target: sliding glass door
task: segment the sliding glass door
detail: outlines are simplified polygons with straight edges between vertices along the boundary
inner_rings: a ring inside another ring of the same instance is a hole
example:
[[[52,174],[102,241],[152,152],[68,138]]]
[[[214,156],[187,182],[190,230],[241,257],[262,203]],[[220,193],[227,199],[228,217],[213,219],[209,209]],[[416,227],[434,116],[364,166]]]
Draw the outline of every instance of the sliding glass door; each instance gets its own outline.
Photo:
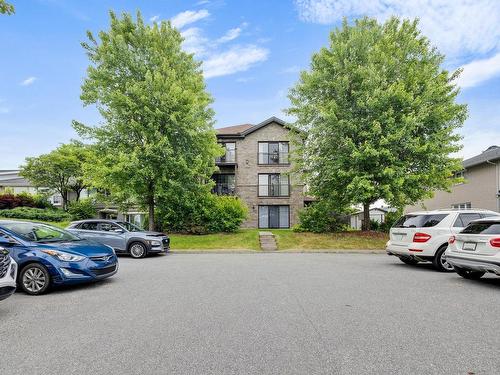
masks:
[[[259,207],[259,228],[289,228],[289,206],[281,205],[264,205]]]

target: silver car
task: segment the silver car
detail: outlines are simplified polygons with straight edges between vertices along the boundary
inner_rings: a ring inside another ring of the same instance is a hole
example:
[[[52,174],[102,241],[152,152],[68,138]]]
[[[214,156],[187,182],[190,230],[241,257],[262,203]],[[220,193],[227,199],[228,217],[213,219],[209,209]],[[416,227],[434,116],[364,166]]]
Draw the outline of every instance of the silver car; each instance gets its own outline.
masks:
[[[98,219],[84,220],[73,222],[67,227],[68,231],[82,238],[92,240],[112,247],[116,253],[128,253],[134,258],[142,258],[152,253],[165,253],[169,251],[170,245],[170,239],[166,234],[158,232],[146,231],[130,223],[122,221]]]

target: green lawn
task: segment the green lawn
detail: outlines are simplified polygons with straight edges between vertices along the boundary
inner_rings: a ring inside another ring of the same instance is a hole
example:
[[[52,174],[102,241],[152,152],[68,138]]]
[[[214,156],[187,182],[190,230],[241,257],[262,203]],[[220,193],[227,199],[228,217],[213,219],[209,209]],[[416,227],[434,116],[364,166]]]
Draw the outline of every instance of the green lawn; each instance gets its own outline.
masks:
[[[219,249],[238,250],[259,250],[258,231],[257,229],[243,229],[233,233],[223,233],[203,235],[170,234],[171,242],[171,247],[173,251],[180,250],[198,249],[215,250]]]
[[[294,232],[290,230],[272,230],[277,240],[279,250],[316,250],[320,249],[349,250],[383,250],[388,239],[388,235],[384,233],[373,232],[365,233],[357,231],[348,232],[323,234]]]
[[[276,237],[279,250],[297,250],[301,251],[330,250],[381,250],[385,248],[385,244],[388,239],[388,235],[384,233],[375,233],[377,232],[364,233],[355,231],[329,234],[301,233],[293,232],[292,230],[281,229],[283,230],[270,230]],[[234,233],[223,233],[203,235],[170,234],[171,242],[172,251],[201,250],[211,251],[214,250],[252,250],[259,251],[258,229],[242,229]],[[48,224],[62,228],[66,228],[70,222],[45,222]]]

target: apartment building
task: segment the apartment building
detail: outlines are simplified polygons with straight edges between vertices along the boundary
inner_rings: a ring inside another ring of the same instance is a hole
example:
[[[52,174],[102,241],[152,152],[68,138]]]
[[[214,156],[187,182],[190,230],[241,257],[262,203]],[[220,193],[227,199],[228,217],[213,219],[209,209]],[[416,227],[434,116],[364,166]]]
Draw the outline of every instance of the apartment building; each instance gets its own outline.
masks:
[[[255,125],[248,124],[219,128],[217,136],[219,143],[225,147],[226,154],[215,161],[220,170],[212,176],[216,183],[213,192],[222,195],[236,195],[248,205],[249,216],[247,220],[242,226],[248,228],[289,228],[298,222],[298,211],[304,207],[304,184],[292,172],[293,164],[291,156],[294,147],[290,141],[290,131],[283,120],[273,117]]]
[[[404,211],[409,212],[422,209],[422,208],[430,210],[452,208],[456,209],[479,208],[500,212],[500,147],[496,146],[492,146],[480,154],[463,161],[463,170],[458,172],[457,175],[464,178],[464,182],[453,186],[450,192],[442,191],[437,191],[433,198],[425,200],[416,205],[406,207]]]

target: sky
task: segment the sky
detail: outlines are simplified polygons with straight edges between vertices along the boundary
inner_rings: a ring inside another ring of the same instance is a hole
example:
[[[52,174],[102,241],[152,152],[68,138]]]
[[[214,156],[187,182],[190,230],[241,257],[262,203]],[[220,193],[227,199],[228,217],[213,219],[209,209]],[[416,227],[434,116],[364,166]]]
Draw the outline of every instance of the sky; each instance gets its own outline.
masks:
[[[150,23],[170,19],[185,37],[184,48],[202,62],[208,90],[214,98],[216,128],[245,123],[259,123],[273,115],[291,121],[282,111],[288,107],[287,91],[297,80],[301,70],[308,69],[311,55],[328,44],[329,32],[340,24],[344,16],[350,21],[366,15],[383,21],[392,15],[410,18],[419,17],[421,30],[446,57],[443,68],[451,71],[464,68],[458,84],[462,88],[458,101],[469,105],[469,117],[461,131],[464,147],[459,155],[466,158],[477,154],[494,144],[500,145],[500,26],[500,0],[251,0],[133,1],[101,0],[8,0],[17,8],[13,16],[0,15],[0,169],[16,169],[27,157],[49,152],[60,144],[77,137],[70,123],[75,120],[91,125],[99,124],[99,116],[94,107],[83,107],[79,98],[81,85],[89,62],[80,43],[85,40],[87,30],[95,32],[108,29],[110,11],[135,13],[140,10],[144,19]]]

